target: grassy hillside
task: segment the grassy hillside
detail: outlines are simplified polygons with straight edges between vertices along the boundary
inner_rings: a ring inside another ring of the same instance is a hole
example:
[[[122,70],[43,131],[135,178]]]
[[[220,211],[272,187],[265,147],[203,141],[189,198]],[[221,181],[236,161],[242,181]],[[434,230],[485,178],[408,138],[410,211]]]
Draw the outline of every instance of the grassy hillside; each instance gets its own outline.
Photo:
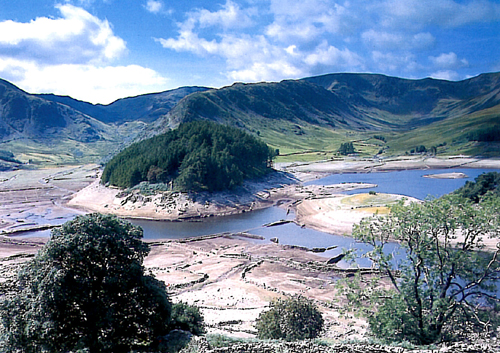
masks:
[[[261,137],[267,143],[281,151],[279,160],[301,159],[305,160],[331,158],[343,142],[353,142],[357,153],[364,155],[394,155],[408,153],[417,146],[436,147],[439,154],[453,154],[458,153],[491,156],[498,156],[500,152],[496,143],[478,143],[468,141],[465,137],[467,133],[481,128],[494,126],[499,123],[500,97],[500,74],[493,73],[458,82],[429,79],[411,80],[372,74],[335,74],[277,83],[237,84],[222,89],[196,93],[186,97],[165,117],[158,122],[155,128],[172,127],[181,122],[200,119],[211,120],[238,127]],[[384,136],[386,141],[375,139],[377,135]]]
[[[240,83],[220,89],[211,89],[200,87],[184,87],[174,90],[121,99],[109,105],[95,105],[70,98],[52,95],[31,95],[0,79],[0,149],[14,154],[15,158],[24,162],[30,160],[41,163],[75,163],[105,161],[131,143],[166,132],[184,122],[210,120],[244,130],[281,152],[278,161],[309,160],[332,158],[343,143],[352,142],[357,154],[363,156],[391,156],[409,153],[422,145],[440,154],[463,154],[489,156],[500,156],[499,139],[491,132],[488,141],[471,141],[468,136],[482,136],[488,131],[500,131],[500,73],[489,73],[459,82],[430,79],[412,80],[373,74],[335,74],[271,83],[246,84]]]

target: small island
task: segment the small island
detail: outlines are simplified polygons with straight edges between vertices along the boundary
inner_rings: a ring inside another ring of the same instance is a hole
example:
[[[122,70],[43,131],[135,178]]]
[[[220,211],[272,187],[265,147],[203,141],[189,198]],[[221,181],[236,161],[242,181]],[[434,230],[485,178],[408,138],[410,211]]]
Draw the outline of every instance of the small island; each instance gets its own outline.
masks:
[[[133,144],[118,154],[107,163],[102,175],[102,183],[122,188],[131,188],[143,182],[154,184],[164,184],[161,187],[178,191],[220,191],[233,189],[242,184],[244,180],[260,177],[272,171],[272,161],[275,156],[276,152],[259,139],[239,129],[206,121],[196,121],[182,124],[176,129],[160,135]]]
[[[469,177],[466,174],[458,172],[450,172],[452,173],[447,173],[431,174],[423,175],[424,178],[443,179],[461,179]]]

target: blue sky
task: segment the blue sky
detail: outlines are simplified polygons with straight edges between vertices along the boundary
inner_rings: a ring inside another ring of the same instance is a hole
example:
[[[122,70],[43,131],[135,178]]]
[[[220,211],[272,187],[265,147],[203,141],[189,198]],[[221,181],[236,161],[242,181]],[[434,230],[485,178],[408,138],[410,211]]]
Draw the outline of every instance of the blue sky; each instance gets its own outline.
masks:
[[[450,80],[461,80],[486,72],[500,71],[500,0],[208,0],[186,0],[178,1],[154,0],[0,0],[0,77],[31,93],[55,93],[94,103],[106,104],[120,98],[192,85],[220,87],[237,82],[277,81],[338,72],[369,72],[409,78],[431,77]]]

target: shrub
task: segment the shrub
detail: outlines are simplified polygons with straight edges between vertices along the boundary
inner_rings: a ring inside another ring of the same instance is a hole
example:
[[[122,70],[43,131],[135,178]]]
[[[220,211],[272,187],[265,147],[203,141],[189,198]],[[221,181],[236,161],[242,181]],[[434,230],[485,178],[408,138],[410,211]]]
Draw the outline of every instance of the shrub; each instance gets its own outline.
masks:
[[[172,322],[170,326],[171,330],[178,329],[188,331],[195,335],[200,335],[205,333],[204,320],[203,316],[199,310],[199,308],[195,306],[191,306],[182,302],[178,302],[180,303],[173,304],[171,316]]]
[[[284,339],[288,341],[317,338],[323,327],[324,321],[321,313],[312,301],[302,296],[295,296],[291,298],[274,300],[270,304],[270,310],[264,312],[259,315],[256,326],[258,333],[258,337],[262,339]]]
[[[141,228],[109,215],[92,214],[78,217],[52,232],[50,239],[41,251],[21,269],[18,276],[16,293],[3,299],[0,303],[0,344],[3,352],[67,352],[71,351],[106,352],[128,352],[133,349],[140,351],[154,345],[156,338],[168,333],[171,311],[171,305],[164,283],[145,273],[143,261],[149,250],[149,246],[141,240],[143,233]]]

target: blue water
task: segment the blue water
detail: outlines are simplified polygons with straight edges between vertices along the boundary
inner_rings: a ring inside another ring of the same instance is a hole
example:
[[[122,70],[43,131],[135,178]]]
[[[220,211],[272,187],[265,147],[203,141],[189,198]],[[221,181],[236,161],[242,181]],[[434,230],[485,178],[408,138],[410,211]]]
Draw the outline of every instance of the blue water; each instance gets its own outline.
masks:
[[[262,225],[284,219],[294,220],[294,213],[287,214],[285,210],[278,207],[273,207],[231,216],[207,218],[198,221],[188,222],[153,221],[141,220],[129,220],[144,229],[144,239],[175,239],[225,233],[247,232],[264,237],[263,242],[268,242],[272,238],[277,237],[282,244],[303,246],[308,248],[337,246],[338,247],[323,254],[327,256],[334,256],[342,252],[342,249],[366,249],[367,245],[356,242],[353,238],[337,235],[333,235],[289,224],[272,227],[264,227]],[[499,170],[495,169],[475,169],[461,168],[453,169],[416,170],[367,173],[334,174],[305,184],[327,185],[348,182],[356,182],[377,184],[377,188],[355,190],[347,193],[358,193],[373,190],[377,192],[394,193],[424,199],[430,195],[438,197],[455,190],[482,173]],[[423,175],[430,174],[448,173],[450,172],[460,172],[466,174],[469,178],[459,179],[442,179],[424,178]],[[50,231],[26,233],[24,236],[48,236]]]
[[[379,185],[375,188],[361,189],[348,192],[348,194],[361,193],[369,192],[371,190],[382,193],[391,193],[414,197],[422,200],[429,196],[438,197],[454,191],[464,185],[466,181],[473,181],[479,174],[500,170],[496,169],[478,169],[458,168],[456,169],[411,170],[386,172],[366,173],[356,173],[334,174],[327,177],[306,183],[306,185],[326,185],[344,183],[371,183]],[[432,174],[451,173],[449,172],[464,173],[468,177],[461,179],[445,179],[425,178],[424,175]]]

